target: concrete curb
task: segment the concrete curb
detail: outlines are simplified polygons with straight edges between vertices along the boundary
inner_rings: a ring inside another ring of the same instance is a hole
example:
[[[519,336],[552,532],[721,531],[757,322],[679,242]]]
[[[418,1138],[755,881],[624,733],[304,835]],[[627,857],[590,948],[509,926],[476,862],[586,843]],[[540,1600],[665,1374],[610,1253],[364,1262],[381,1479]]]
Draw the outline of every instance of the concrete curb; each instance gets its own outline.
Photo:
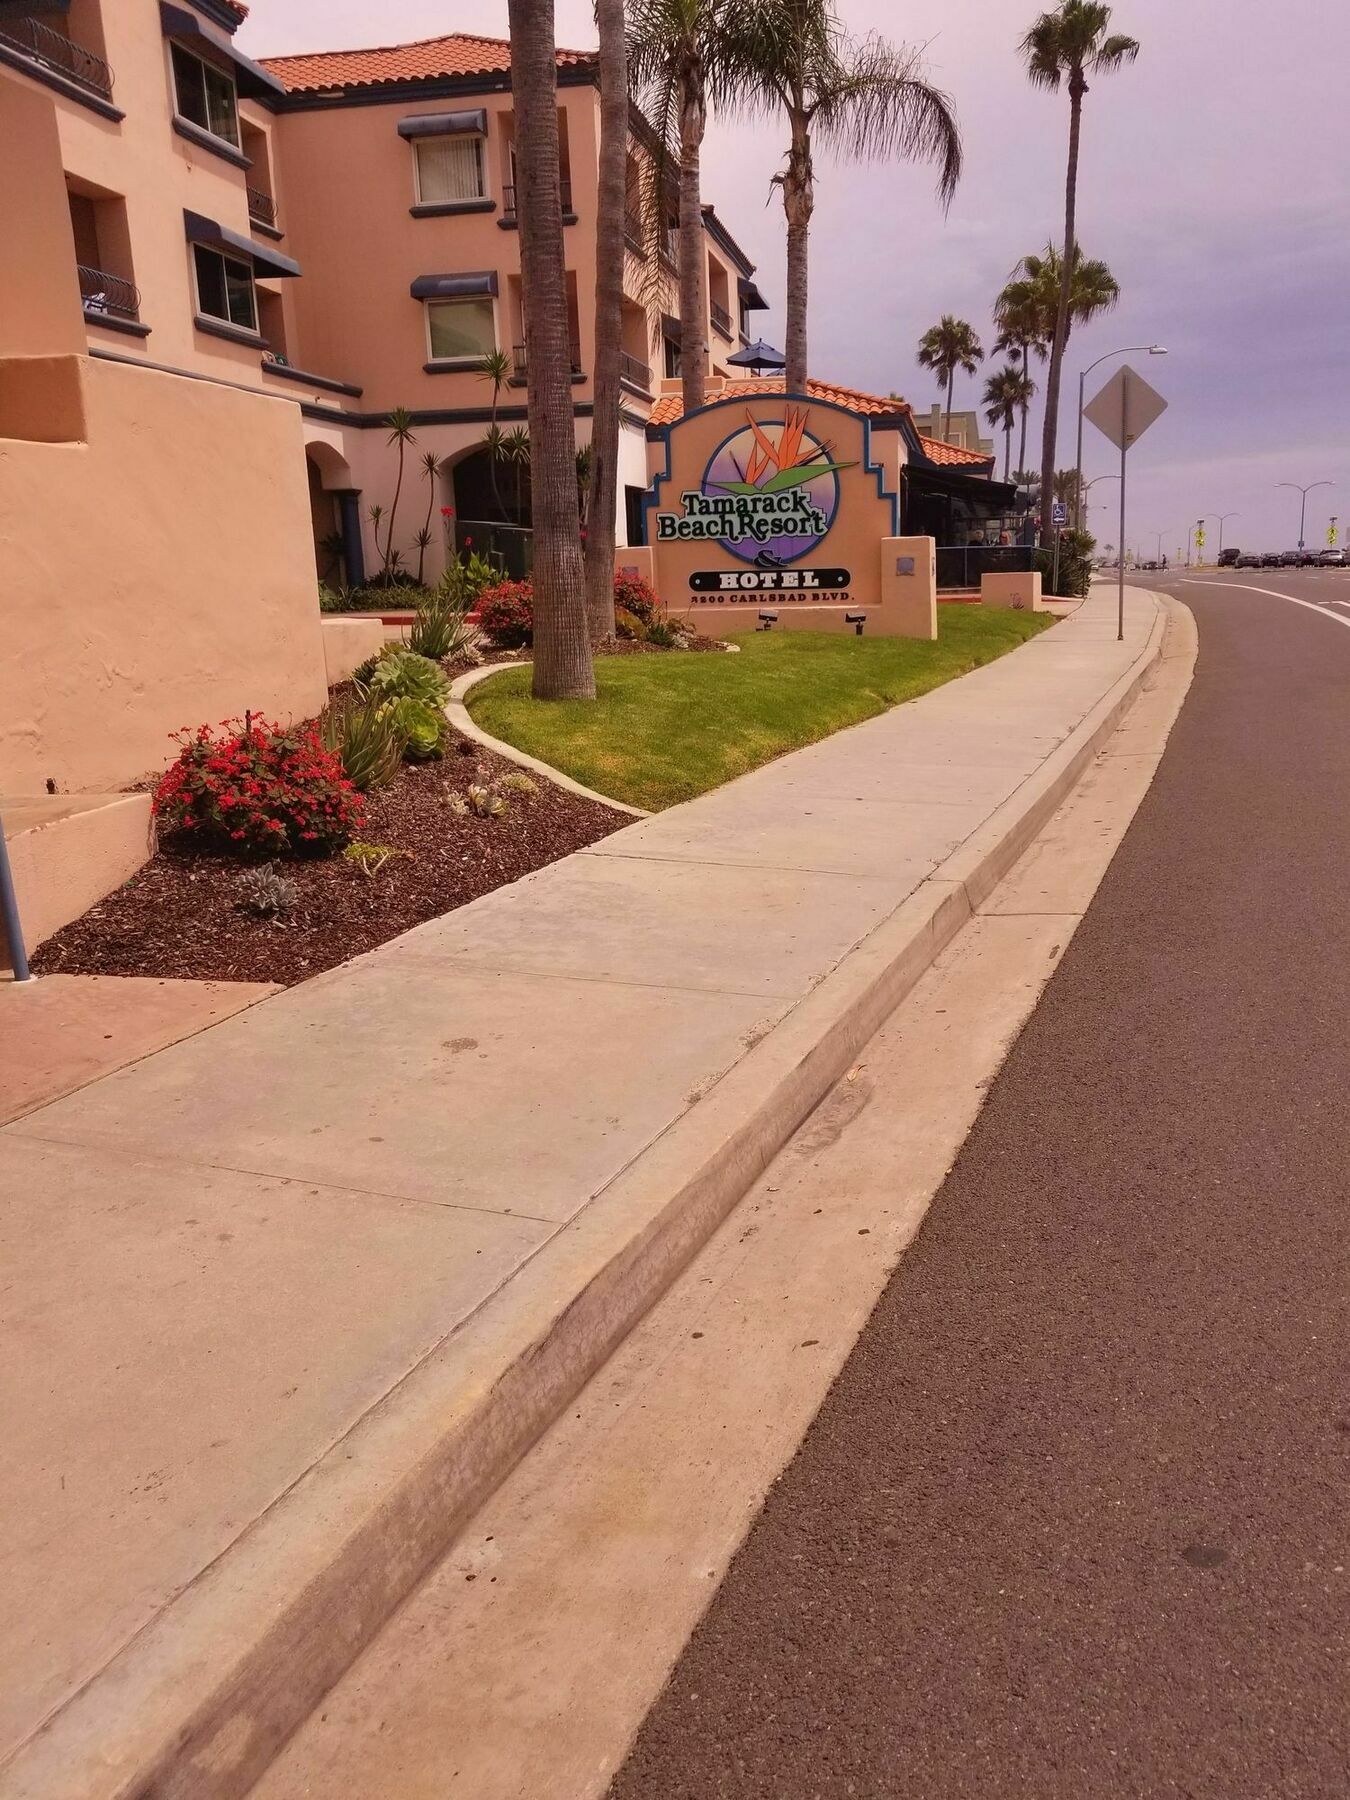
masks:
[[[523,768],[578,796],[635,818],[646,818],[652,816],[649,812],[608,797],[577,782],[551,766],[490,735],[474,723],[463,700],[470,690],[490,676],[523,665],[507,662],[488,665],[461,675],[452,683],[449,700],[445,708],[452,725],[464,736]]]
[[[239,1800],[488,1496],[674,1280],[909,990],[1037,835],[1116,726],[1161,655],[1167,617],[1160,604],[1146,648],[1085,719],[1001,808],[818,986],[615,1179],[463,1329],[443,1342],[44,1728],[0,1775],[0,1800],[149,1800]]]

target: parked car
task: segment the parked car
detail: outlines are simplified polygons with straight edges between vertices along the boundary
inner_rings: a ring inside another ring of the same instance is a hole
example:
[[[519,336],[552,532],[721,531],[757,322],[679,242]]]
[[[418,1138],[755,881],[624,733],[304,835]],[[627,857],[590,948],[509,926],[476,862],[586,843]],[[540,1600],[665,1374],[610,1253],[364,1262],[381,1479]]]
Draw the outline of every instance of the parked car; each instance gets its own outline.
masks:
[[[1239,552],[1236,557],[1233,566],[1239,569],[1258,569],[1263,566],[1264,559],[1260,553]]]
[[[1316,559],[1319,566],[1330,567],[1347,567],[1346,551],[1342,548],[1336,547],[1322,550]]]
[[[1281,553],[1278,560],[1279,566],[1289,568],[1296,568],[1304,565],[1305,552],[1298,550],[1289,550]]]
[[[1260,566],[1264,568],[1277,568],[1281,566],[1282,559],[1280,553],[1269,552],[1261,554]]]
[[[1242,553],[1238,548],[1226,547],[1218,554],[1217,566],[1221,568],[1239,566]]]

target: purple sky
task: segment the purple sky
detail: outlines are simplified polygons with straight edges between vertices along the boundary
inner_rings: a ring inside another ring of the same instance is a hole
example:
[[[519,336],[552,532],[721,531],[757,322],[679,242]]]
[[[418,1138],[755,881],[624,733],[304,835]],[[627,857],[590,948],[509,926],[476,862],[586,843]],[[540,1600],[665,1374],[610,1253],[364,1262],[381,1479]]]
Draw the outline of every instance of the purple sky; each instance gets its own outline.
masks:
[[[1202,513],[1235,511],[1225,541],[1259,549],[1289,548],[1297,539],[1298,497],[1274,483],[1333,481],[1309,497],[1308,541],[1322,543],[1330,512],[1350,528],[1350,457],[1343,428],[1350,350],[1350,8],[1312,0],[1119,0],[1114,23],[1142,40],[1140,60],[1087,97],[1079,205],[1080,241],[1111,265],[1124,290],[1117,310],[1069,345],[1059,464],[1070,465],[1078,369],[1116,346],[1161,341],[1170,355],[1129,359],[1168,397],[1171,407],[1132,454],[1128,543],[1147,555],[1184,546],[1187,525]],[[966,139],[966,174],[947,217],[936,206],[929,172],[895,165],[837,166],[821,161],[812,238],[811,366],[814,374],[877,392],[901,391],[919,409],[938,397],[913,360],[918,336],[946,310],[969,318],[988,345],[991,301],[1019,258],[1061,231],[1068,100],[1033,91],[1023,77],[1016,44],[1038,8],[1029,0],[840,0],[848,27],[926,44],[931,76],[953,95]],[[256,0],[239,42],[253,55],[385,43],[459,29],[506,35],[506,0],[279,0]],[[768,184],[782,157],[781,128],[714,123],[704,156],[704,191],[759,266],[759,281],[774,310],[758,316],[769,339],[782,345],[783,233],[781,206]],[[590,0],[558,0],[558,41],[578,47],[594,44]],[[1095,489],[1092,523],[1102,541],[1117,541],[1115,483]],[[1084,462],[1089,477],[1111,469],[1114,451],[1088,426]],[[958,383],[958,405],[974,403],[976,382]],[[1111,363],[1089,378],[1089,396],[1111,372]]]

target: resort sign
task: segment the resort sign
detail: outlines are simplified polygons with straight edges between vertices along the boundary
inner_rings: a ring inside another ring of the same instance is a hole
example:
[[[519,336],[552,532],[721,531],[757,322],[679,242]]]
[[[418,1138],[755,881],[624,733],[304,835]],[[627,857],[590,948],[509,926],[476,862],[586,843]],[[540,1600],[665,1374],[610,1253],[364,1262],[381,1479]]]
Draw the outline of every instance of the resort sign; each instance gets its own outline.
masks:
[[[734,395],[710,403],[660,431],[665,448],[645,504],[646,546],[655,583],[668,609],[720,632],[790,624],[812,629],[884,632],[904,629],[896,606],[901,590],[926,584],[932,558],[925,552],[916,571],[912,544],[899,541],[896,489],[900,470],[898,420],[878,439],[890,456],[885,465],[874,452],[870,416],[833,401],[770,392]],[[910,551],[908,573],[900,576],[896,550]],[[927,635],[927,612],[920,606],[920,635]]]

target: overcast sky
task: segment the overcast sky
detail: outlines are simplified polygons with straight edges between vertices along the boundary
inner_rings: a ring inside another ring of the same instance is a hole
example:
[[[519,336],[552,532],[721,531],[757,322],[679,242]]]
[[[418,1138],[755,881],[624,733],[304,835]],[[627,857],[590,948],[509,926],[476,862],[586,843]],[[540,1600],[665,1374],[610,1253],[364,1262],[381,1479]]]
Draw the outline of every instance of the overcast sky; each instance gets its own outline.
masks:
[[[1153,556],[1159,530],[1173,555],[1198,514],[1234,511],[1225,541],[1263,550],[1291,547],[1297,538],[1298,497],[1274,483],[1333,481],[1309,497],[1308,542],[1322,542],[1331,512],[1350,527],[1350,461],[1345,428],[1350,359],[1350,7],[1327,0],[1118,0],[1114,24],[1142,41],[1138,63],[1099,84],[1087,97],[1079,195],[1079,236],[1089,254],[1106,258],[1123,287],[1119,308],[1070,342],[1059,464],[1072,463],[1077,370],[1117,346],[1163,342],[1167,358],[1130,358],[1170,401],[1169,410],[1132,454],[1129,544]],[[968,318],[989,345],[991,301],[1019,258],[1061,231],[1068,100],[1030,89],[1016,47],[1037,7],[1022,0],[839,0],[847,26],[925,45],[931,77],[952,94],[965,138],[966,174],[945,218],[923,168],[821,165],[812,235],[811,369],[814,375],[878,392],[900,391],[920,410],[939,396],[913,359],[918,336],[945,311]],[[256,0],[239,42],[252,55],[388,43],[460,29],[505,36],[507,0]],[[755,261],[772,313],[756,315],[770,341],[782,344],[783,232],[781,205],[768,186],[782,154],[781,130],[714,122],[704,156],[704,191]],[[590,0],[558,0],[558,42],[578,48],[594,44]],[[1092,523],[1102,541],[1116,542],[1114,483],[1095,489]],[[1084,462],[1089,477],[1112,468],[1114,451],[1088,426]],[[976,382],[963,383],[956,404],[974,403]],[[1111,363],[1089,378],[1089,396],[1111,371]]]

